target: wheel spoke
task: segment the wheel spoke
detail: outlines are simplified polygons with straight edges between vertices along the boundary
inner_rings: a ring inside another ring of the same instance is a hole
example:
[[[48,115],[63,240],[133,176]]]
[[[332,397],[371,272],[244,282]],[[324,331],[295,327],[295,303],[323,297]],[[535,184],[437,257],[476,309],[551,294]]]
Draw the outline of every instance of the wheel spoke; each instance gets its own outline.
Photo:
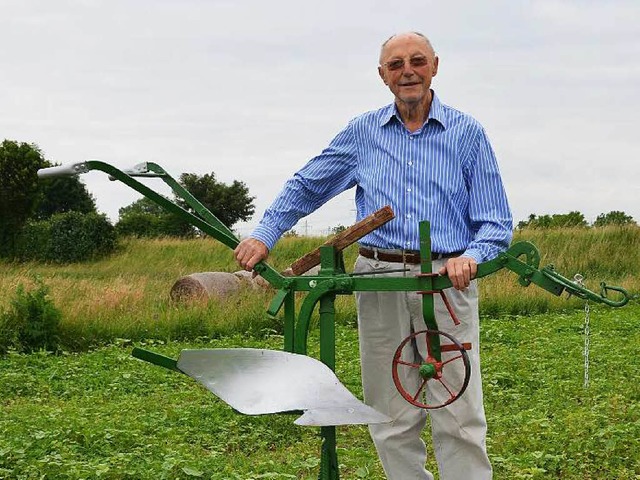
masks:
[[[418,390],[413,398],[414,403],[415,402],[423,390],[427,383],[428,379],[425,379],[420,386]]]
[[[438,380],[447,391],[452,399],[456,396],[452,391],[442,379],[443,378],[439,378]]]
[[[421,367],[421,364],[419,364],[408,362],[398,359],[396,364],[408,366],[413,368],[417,368]]]
[[[462,355],[459,355],[443,362],[442,363],[442,367],[443,367],[449,363],[450,363],[463,357]]]

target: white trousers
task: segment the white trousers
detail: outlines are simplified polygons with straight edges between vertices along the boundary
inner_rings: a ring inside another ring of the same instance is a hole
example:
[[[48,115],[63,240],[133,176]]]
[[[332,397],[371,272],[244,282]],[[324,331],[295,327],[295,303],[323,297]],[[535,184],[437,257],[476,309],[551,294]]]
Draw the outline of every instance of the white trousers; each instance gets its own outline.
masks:
[[[365,403],[394,419],[390,424],[370,425],[370,432],[388,480],[433,480],[433,475],[425,469],[426,448],[420,434],[426,425],[427,411],[412,405],[400,395],[392,380],[392,362],[395,351],[402,341],[413,332],[426,329],[422,313],[422,297],[414,292],[356,292],[362,377]],[[471,375],[468,387],[461,397],[446,407],[429,411],[431,421],[433,446],[441,480],[491,480],[492,470],[486,451],[486,423],[483,404],[479,354],[479,326],[477,285],[474,280],[469,288],[461,292],[449,288],[445,293],[461,324],[456,327],[439,295],[434,295],[436,319],[439,329],[454,336],[459,342],[470,342],[473,348],[468,353],[471,365]],[[402,273],[384,273],[385,270],[402,268],[404,264],[385,262],[358,256],[354,272],[376,272],[376,276],[402,276]],[[417,369],[408,369],[405,380],[417,387],[420,381]],[[404,275],[411,276],[421,271],[417,265],[406,265],[412,270]],[[433,268],[436,272],[446,260],[433,261]]]

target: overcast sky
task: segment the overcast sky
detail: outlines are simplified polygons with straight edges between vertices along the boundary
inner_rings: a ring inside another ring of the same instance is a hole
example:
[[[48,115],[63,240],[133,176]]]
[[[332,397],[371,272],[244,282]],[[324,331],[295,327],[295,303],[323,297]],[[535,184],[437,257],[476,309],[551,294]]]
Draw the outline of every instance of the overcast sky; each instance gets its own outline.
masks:
[[[98,158],[123,169],[143,161],[157,162],[176,178],[183,172],[214,173],[220,181],[242,180],[257,200],[254,220],[236,227],[247,235],[288,177],[322,149],[352,117],[391,102],[391,95],[377,75],[379,44],[394,33],[417,29],[430,37],[441,60],[434,87],[443,102],[474,115],[487,129],[499,161],[516,222],[531,214],[552,214],[580,210],[591,222],[598,214],[620,209],[640,221],[640,47],[640,1],[435,1],[423,0],[387,1],[201,0],[22,1],[0,0],[0,51],[3,59],[0,77],[0,137],[39,145],[48,160],[64,164]],[[118,209],[139,198],[139,194],[95,171],[82,177],[101,210],[117,221]],[[332,200],[295,229],[317,233],[339,224],[354,223],[353,190]]]

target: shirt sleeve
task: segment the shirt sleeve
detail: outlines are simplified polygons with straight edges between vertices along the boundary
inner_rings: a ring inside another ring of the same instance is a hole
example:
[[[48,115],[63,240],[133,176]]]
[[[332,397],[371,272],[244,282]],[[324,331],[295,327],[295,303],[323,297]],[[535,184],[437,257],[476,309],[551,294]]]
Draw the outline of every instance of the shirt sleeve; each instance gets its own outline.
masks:
[[[321,154],[313,158],[289,180],[285,184],[282,190],[265,213],[259,224],[250,236],[263,242],[271,250],[282,234],[289,230],[301,219],[314,211],[333,197],[355,185],[357,153],[357,147],[352,122],[338,134]]]
[[[512,216],[494,152],[484,129],[480,126],[473,145],[470,150],[467,177],[470,198],[469,207],[469,220],[471,229],[473,233],[473,239],[463,254],[474,258],[478,263],[490,260],[507,249],[511,241],[513,233],[513,223]]]

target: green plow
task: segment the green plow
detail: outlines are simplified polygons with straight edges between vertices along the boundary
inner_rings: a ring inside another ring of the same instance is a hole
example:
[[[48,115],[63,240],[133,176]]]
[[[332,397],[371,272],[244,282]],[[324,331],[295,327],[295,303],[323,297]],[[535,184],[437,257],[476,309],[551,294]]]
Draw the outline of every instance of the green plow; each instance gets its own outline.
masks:
[[[338,295],[348,295],[360,291],[400,291],[417,292],[422,295],[423,315],[428,330],[415,333],[400,345],[393,359],[394,381],[403,397],[416,406],[427,409],[440,408],[452,403],[464,393],[470,374],[467,351],[474,346],[458,342],[454,337],[439,330],[434,311],[434,296],[441,296],[447,306],[446,290],[452,286],[448,277],[432,274],[429,222],[423,221],[420,226],[421,273],[414,276],[380,277],[350,274],[345,271],[342,251],[331,244],[320,247],[320,271],[314,276],[284,276],[263,260],[254,269],[278,291],[266,311],[271,316],[284,316],[284,338],[282,351],[248,349],[184,350],[176,360],[139,348],[133,349],[132,356],[142,360],[190,376],[242,413],[253,414],[284,412],[304,413],[295,423],[320,426],[322,441],[319,480],[339,480],[338,460],[336,450],[336,425],[359,423],[379,423],[392,420],[362,403],[346,390],[335,376],[335,300]],[[240,239],[161,167],[154,163],[142,163],[127,170],[121,170],[97,159],[80,163],[43,169],[38,172],[41,177],[78,175],[94,170],[102,171],[112,179],[122,182],[167,210],[180,216],[197,228],[232,249],[238,245]],[[531,242],[518,242],[492,260],[478,265],[477,279],[504,269],[514,272],[520,285],[527,287],[533,284],[554,295],[568,294],[593,302],[621,308],[629,301],[630,295],[624,288],[601,283],[599,293],[587,289],[579,278],[572,280],[561,275],[550,265],[540,268],[540,253]],[[407,365],[402,356],[403,347],[413,341],[425,342],[428,354],[417,367],[424,381],[444,385],[447,391],[446,400],[431,404],[417,392],[408,391],[400,382],[397,371]],[[193,209],[191,213],[140,182],[137,178],[159,178]],[[317,307],[320,319],[319,361],[307,356],[308,336],[312,315]],[[458,385],[449,385],[444,364],[463,373]],[[448,352],[457,353],[456,362],[443,362],[442,355]],[[265,390],[258,395],[245,391],[248,384]],[[310,389],[317,398],[309,400]],[[302,390],[296,383],[307,382]],[[450,309],[453,322],[456,318]]]

